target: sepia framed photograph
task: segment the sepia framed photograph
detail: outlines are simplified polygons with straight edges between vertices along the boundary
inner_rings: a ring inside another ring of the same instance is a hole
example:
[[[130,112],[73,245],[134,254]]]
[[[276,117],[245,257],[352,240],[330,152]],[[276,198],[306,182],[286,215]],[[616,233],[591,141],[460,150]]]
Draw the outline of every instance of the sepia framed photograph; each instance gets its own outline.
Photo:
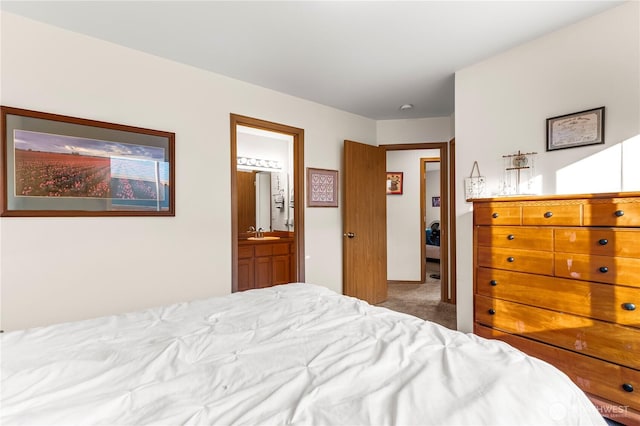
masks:
[[[386,195],[401,195],[403,192],[403,172],[387,172],[386,183]]]
[[[604,107],[592,109],[546,119],[547,127],[547,151],[599,144],[604,144]]]
[[[0,165],[2,179],[0,199],[0,216],[175,216],[175,201],[174,133],[3,106],[0,110],[2,127]]]
[[[338,171],[334,170],[311,168],[307,168],[307,207],[338,207]]]

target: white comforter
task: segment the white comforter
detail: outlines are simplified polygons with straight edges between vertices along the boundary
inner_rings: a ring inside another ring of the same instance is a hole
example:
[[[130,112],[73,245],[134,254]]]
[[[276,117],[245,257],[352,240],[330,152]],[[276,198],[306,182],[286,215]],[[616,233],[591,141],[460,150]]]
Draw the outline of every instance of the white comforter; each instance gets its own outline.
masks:
[[[291,284],[139,312],[4,334],[1,338],[1,424],[57,425],[226,424],[255,425],[297,424],[302,425],[466,425],[576,425],[605,423],[583,393],[563,374],[546,363],[527,356],[505,344],[446,329],[438,325],[336,294],[325,288],[307,284]]]

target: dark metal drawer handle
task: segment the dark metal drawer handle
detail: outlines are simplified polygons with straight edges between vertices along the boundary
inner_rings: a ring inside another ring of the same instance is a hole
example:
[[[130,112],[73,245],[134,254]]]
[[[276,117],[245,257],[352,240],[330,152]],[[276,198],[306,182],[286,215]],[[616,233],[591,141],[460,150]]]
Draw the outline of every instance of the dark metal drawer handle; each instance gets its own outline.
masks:
[[[498,284],[496,280],[491,280],[490,283],[491,286],[497,286],[497,284]]]
[[[636,309],[636,305],[633,303],[623,303],[622,306],[623,309],[629,311],[633,311]]]
[[[608,240],[606,239],[600,239],[598,242],[599,244],[603,246],[608,244]]]
[[[553,212],[549,211],[548,211],[544,213],[544,217],[547,218],[551,218],[553,216]]]
[[[607,273],[609,269],[607,268],[609,267],[603,266],[599,268],[599,271],[602,273]]]
[[[508,240],[514,240],[515,238],[516,237],[512,234],[509,234],[507,237]]]
[[[491,315],[493,315],[497,312],[492,308],[488,310],[488,313]]]
[[[614,213],[616,217],[620,217],[624,216],[624,211],[622,210],[616,210],[618,211],[614,211],[616,212]]]
[[[622,389],[627,392],[633,392],[634,390],[633,384],[625,383],[622,385]]]
[[[508,256],[507,261],[511,263],[515,261],[515,258],[513,257],[509,257]]]
[[[499,217],[499,214],[497,213],[493,213],[492,216],[494,219]]]

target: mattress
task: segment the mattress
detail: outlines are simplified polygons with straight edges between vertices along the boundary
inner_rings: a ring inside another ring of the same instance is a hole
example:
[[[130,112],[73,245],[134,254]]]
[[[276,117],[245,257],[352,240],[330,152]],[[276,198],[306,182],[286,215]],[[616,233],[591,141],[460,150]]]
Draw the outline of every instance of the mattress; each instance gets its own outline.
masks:
[[[426,258],[435,259],[440,259],[441,257],[441,248],[440,246],[426,245]]]
[[[1,424],[77,425],[106,424],[112,425],[177,424],[240,425],[565,425],[606,424],[584,394],[560,371],[501,342],[466,334],[336,293],[321,286],[297,283],[156,308],[134,313],[6,333],[1,338]]]

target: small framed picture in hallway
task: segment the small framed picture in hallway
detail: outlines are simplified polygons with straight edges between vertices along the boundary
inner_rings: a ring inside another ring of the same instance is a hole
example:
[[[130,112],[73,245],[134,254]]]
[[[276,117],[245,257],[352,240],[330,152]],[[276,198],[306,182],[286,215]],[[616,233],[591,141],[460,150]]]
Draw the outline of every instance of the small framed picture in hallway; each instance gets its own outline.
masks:
[[[401,195],[403,192],[403,172],[387,172],[386,185],[386,195]]]

